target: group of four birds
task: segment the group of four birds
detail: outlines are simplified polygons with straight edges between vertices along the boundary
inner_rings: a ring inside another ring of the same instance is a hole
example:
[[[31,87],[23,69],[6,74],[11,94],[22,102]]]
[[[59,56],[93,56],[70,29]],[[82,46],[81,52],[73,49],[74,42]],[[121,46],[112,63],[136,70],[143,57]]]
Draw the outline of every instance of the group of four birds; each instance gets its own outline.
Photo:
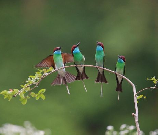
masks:
[[[85,63],[85,58],[82,54],[79,49],[79,46],[80,42],[77,44],[72,46],[71,51],[72,54],[64,53],[61,52],[61,47],[58,47],[54,48],[53,55],[50,55],[44,59],[34,67],[38,67],[37,68],[53,67],[53,68],[58,70],[58,74],[57,76],[52,83],[52,85],[59,85],[63,84],[66,86],[68,93],[69,94],[70,94],[67,83],[70,83],[76,80],[81,80],[83,83],[85,89],[87,92],[87,90],[83,81],[84,79],[88,79],[89,77],[86,75],[85,70],[84,61]],[[101,83],[101,97],[102,95],[102,83],[107,83],[107,81],[104,74],[104,70],[103,70],[105,62],[104,60],[105,56],[104,47],[103,43],[99,42],[97,42],[96,51],[95,57],[96,65],[98,68],[98,73],[97,77],[95,81],[97,83]],[[122,85],[123,77],[118,74],[124,75],[125,73],[125,61],[126,61],[124,56],[118,56],[118,59],[115,70],[117,74],[116,73],[116,78],[117,84],[116,91],[121,92],[122,92]],[[75,66],[76,64],[77,76],[73,75],[68,72],[66,72],[64,67],[66,63],[70,63],[68,62],[74,62]]]

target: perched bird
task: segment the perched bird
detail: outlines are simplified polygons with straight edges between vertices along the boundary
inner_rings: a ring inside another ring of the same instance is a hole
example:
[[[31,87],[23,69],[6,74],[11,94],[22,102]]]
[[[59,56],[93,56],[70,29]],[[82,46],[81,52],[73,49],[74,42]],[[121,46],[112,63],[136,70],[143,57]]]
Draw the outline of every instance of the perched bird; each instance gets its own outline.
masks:
[[[64,64],[71,62],[74,62],[73,56],[71,54],[65,53],[61,53],[61,47],[56,47],[55,49],[54,47],[53,55],[50,55],[44,59],[34,67],[38,67],[36,68],[41,67],[51,67],[51,65],[54,69],[59,69],[58,71],[58,74],[56,78],[52,83],[52,85],[58,85],[65,84],[68,92],[68,94],[70,94],[67,83],[71,83],[71,82],[75,81],[76,76],[73,75],[68,72],[67,72],[64,70],[66,69],[61,67],[64,67]],[[63,68],[61,69],[60,69],[58,68]]]
[[[105,59],[104,61],[105,58],[104,47],[103,43],[99,42],[97,42],[96,52],[95,56],[96,66],[98,66],[104,68],[104,67]],[[103,69],[99,69],[98,67],[98,73],[97,77],[95,81],[97,83],[101,83],[101,94],[99,95],[103,96],[102,87],[102,83],[107,83],[107,81],[104,74],[104,70]]]
[[[78,45],[79,47],[80,41],[77,45],[73,45],[71,49],[71,52],[74,58],[74,63],[76,66],[77,73],[76,80],[82,80],[84,87],[87,93],[87,89],[86,88],[83,80],[86,79],[90,78],[86,75],[85,70],[84,61],[85,63],[85,58],[80,51]]]
[[[118,59],[115,70],[117,74],[118,73],[122,75],[125,75],[125,63],[126,61],[125,56],[118,56]],[[122,85],[123,77],[119,75],[116,74],[117,85],[116,90],[117,92],[118,90],[118,101],[119,99],[119,92],[122,92]]]

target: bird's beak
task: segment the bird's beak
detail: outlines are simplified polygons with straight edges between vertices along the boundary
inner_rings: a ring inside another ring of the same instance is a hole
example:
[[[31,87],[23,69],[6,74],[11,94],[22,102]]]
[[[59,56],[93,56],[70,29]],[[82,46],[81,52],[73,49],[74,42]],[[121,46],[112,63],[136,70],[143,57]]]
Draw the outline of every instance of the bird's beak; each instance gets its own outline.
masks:
[[[118,55],[118,58],[120,58],[120,55]]]
[[[61,47],[58,48],[61,50]]]
[[[77,46],[79,46],[80,42],[79,43],[78,41]]]

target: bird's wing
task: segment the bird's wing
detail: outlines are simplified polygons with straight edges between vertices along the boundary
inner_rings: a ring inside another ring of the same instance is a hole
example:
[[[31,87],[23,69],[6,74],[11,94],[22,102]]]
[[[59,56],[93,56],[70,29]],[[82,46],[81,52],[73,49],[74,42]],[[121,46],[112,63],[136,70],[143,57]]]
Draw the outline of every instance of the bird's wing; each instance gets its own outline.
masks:
[[[40,68],[45,67],[51,67],[55,68],[54,60],[53,59],[53,55],[50,55],[44,59],[34,67],[38,68],[42,67]]]
[[[85,61],[85,57],[83,55],[83,61]]]
[[[62,56],[64,64],[74,62],[74,58],[73,58],[72,54],[64,53],[62,53]]]
[[[103,57],[103,69],[105,66],[105,54]]]
[[[123,75],[125,75],[125,67],[124,65],[124,70]]]

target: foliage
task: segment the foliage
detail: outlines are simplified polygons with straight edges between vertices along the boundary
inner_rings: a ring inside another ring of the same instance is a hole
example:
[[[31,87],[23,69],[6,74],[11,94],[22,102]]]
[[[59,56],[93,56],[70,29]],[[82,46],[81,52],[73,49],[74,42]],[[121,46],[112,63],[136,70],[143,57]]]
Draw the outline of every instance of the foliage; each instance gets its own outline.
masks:
[[[155,78],[155,76],[150,79],[148,77],[147,80],[152,81],[154,81],[152,82],[156,85],[158,83],[158,79]]]
[[[147,80],[152,81],[154,83],[154,87],[151,87],[145,88],[137,92],[137,94],[139,93],[145,90],[150,89],[156,89],[158,87],[156,87],[158,80],[158,79],[155,78],[155,76],[150,79],[148,77]],[[142,99],[142,98],[146,99],[146,96],[145,96],[141,94],[141,95],[138,96],[138,94],[137,97],[137,99]]]
[[[15,89],[3,90],[0,94],[4,96],[4,99],[8,99],[9,102],[12,98],[13,97],[17,97],[15,96],[19,95],[21,103],[24,105],[26,104],[28,99],[30,99],[30,96],[36,99],[36,100],[40,99],[40,98],[44,100],[45,99],[45,95],[44,94],[46,90],[47,89],[41,89],[37,94],[33,92],[30,92],[32,90],[37,87],[38,87],[39,84],[42,79],[48,75],[53,71],[53,68],[51,67],[48,69],[38,69],[37,73],[36,71],[34,76],[30,75],[26,81],[26,83],[22,85],[20,85],[21,87],[21,89]],[[27,94],[25,93],[29,92],[31,93]]]

